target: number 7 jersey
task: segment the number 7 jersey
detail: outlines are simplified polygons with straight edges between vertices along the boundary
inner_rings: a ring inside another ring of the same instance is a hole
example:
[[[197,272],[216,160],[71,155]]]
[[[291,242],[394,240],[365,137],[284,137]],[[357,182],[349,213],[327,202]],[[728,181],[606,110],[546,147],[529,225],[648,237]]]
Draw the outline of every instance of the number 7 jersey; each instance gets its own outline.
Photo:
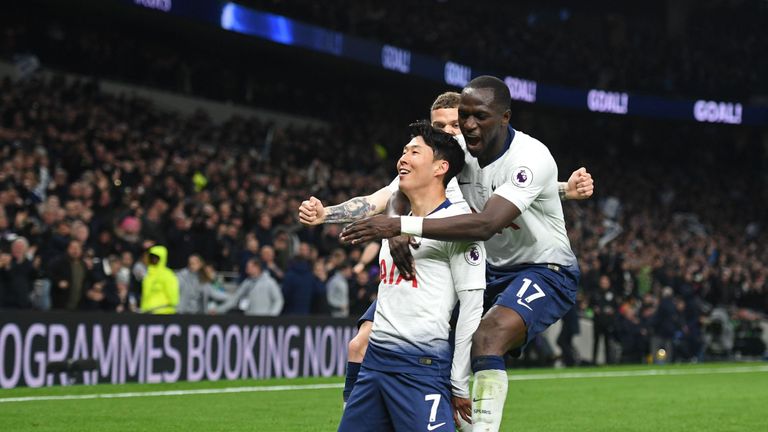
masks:
[[[450,319],[458,298],[456,293],[467,290],[481,290],[485,288],[485,250],[482,242],[449,242],[416,237],[415,241],[418,246],[410,248],[414,259],[415,279],[409,281],[404,279],[394,265],[387,240],[383,240],[379,257],[380,269],[380,280],[377,305],[371,337],[371,344],[407,356],[423,356],[451,362],[453,349],[449,341]],[[442,218],[468,213],[466,207],[454,204],[447,200],[445,204],[429,215],[428,218]]]

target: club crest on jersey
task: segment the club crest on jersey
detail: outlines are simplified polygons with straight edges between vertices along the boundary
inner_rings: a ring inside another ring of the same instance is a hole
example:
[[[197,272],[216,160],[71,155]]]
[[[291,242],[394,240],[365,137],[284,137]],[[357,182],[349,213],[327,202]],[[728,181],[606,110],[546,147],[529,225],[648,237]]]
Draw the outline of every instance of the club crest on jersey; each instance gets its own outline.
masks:
[[[519,167],[514,170],[512,181],[516,186],[523,188],[529,186],[532,182],[532,173],[530,169],[526,167]]]
[[[465,251],[464,256],[468,264],[475,266],[479,265],[483,262],[482,251],[478,243],[473,243],[468,245]]]

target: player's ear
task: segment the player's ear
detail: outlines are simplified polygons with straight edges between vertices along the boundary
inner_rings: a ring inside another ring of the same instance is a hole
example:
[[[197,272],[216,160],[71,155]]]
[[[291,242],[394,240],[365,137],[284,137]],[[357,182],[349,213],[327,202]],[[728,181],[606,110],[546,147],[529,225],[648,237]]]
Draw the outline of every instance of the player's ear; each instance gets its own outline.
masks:
[[[511,110],[508,109],[503,113],[502,118],[502,126],[505,127],[509,124],[511,117]]]
[[[449,168],[449,162],[445,160],[439,159],[441,160],[436,160],[434,166],[434,175],[436,176],[445,175],[447,172]]]

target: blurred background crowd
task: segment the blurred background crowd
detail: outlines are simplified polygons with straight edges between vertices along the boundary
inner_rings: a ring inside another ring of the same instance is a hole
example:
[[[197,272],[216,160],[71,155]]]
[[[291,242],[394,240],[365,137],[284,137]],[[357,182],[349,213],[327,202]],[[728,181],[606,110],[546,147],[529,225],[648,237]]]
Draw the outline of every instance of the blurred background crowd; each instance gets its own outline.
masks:
[[[394,158],[405,141],[407,123],[427,116],[432,99],[447,88],[356,66],[362,73],[339,76],[336,61],[250,43],[238,36],[216,33],[202,41],[194,24],[175,34],[150,20],[140,32],[116,16],[108,21],[25,6],[1,18],[0,53],[7,62],[31,53],[56,74],[33,73],[21,79],[2,78],[0,89],[0,304],[3,308],[137,312],[151,303],[141,297],[143,279],[178,285],[178,306],[144,308],[144,312],[225,314],[359,316],[376,297],[378,269],[375,263],[359,267],[361,249],[339,244],[340,226],[303,227],[296,218],[299,203],[313,194],[329,205],[378,190],[394,177]],[[675,360],[762,354],[758,322],[768,311],[768,133],[762,129],[617,117],[514,105],[512,125],[547,143],[559,165],[561,181],[579,166],[586,166],[597,182],[592,200],[564,203],[569,234],[583,271],[577,316],[592,318],[596,345],[610,362],[637,362],[663,347]],[[350,2],[343,15],[331,15],[317,3],[268,1],[247,4],[345,32],[562,85],[621,88],[667,94],[757,98],[766,92],[766,57],[745,55],[766,47],[766,8],[759,2],[709,2],[701,9],[678,18],[673,31],[649,33],[657,13],[639,14],[632,5],[614,10],[523,5],[511,22],[499,20],[495,0],[473,9],[471,22],[463,2],[439,1],[438,12],[401,1],[381,9],[370,2]],[[147,98],[103,91],[103,79],[311,117],[321,123],[277,123],[255,116],[235,116],[218,123],[202,109],[188,115],[161,108]],[[272,55],[292,58],[290,68],[264,59]],[[418,24],[430,21],[429,31],[412,31]],[[713,24],[698,15],[720,19]]]

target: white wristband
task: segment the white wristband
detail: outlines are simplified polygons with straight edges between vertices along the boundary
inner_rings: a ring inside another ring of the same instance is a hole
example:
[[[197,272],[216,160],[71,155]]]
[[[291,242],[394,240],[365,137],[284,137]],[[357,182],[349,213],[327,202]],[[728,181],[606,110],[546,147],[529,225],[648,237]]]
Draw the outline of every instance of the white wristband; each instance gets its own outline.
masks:
[[[400,216],[401,229],[401,233],[414,236],[421,237],[422,235],[423,217],[405,216]]]

